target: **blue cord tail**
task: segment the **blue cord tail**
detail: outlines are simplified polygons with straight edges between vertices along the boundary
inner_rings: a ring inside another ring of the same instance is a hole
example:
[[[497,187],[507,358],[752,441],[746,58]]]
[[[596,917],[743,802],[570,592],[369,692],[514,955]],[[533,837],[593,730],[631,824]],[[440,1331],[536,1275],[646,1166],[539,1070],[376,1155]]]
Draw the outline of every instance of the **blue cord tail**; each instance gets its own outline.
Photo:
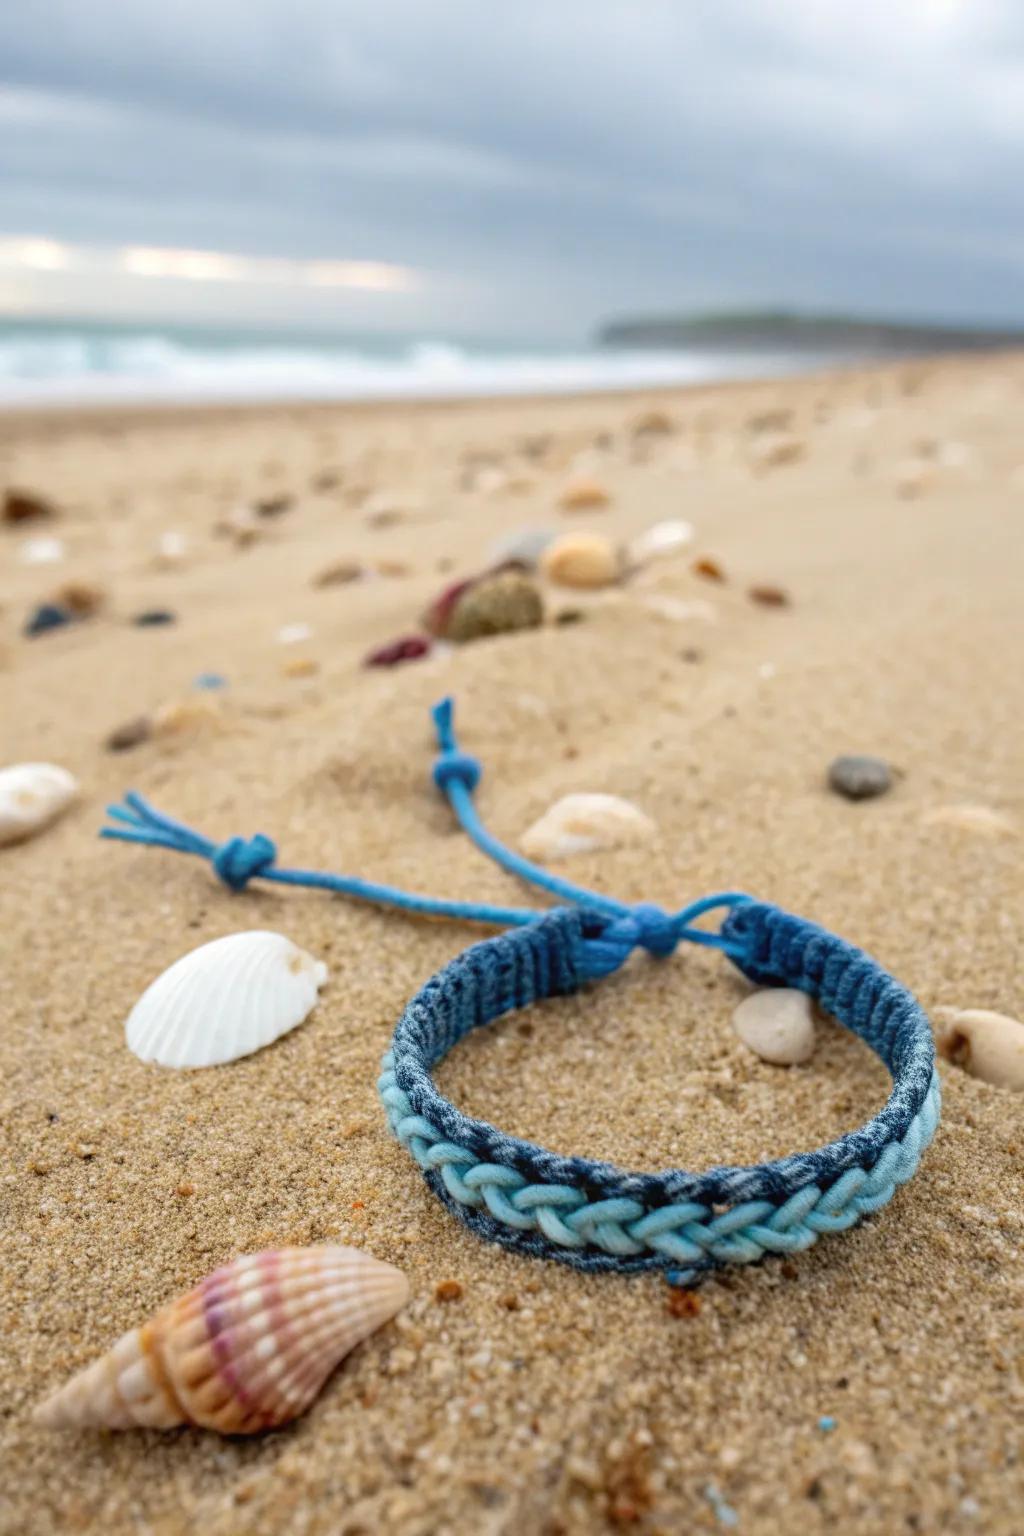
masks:
[[[719,933],[690,926],[709,910],[730,909],[750,899],[742,893],[726,892],[702,898],[672,915],[649,903],[629,905],[556,876],[514,852],[489,833],[478,816],[472,796],[483,774],[479,760],[460,750],[455,733],[453,700],[445,698],[434,707],[432,715],[440,752],[433,769],[434,781],[445,795],[461,827],[480,850],[508,873],[585,912],[584,964],[587,974],[595,978],[611,974],[638,946],[657,958],[671,955],[681,940],[716,947],[737,958],[741,946]],[[242,891],[253,877],[291,886],[324,890],[407,912],[506,927],[526,926],[539,916],[535,910],[427,897],[351,876],[279,867],[275,843],[262,833],[249,838],[233,837],[219,844],[153,807],[139,794],[131,790],[120,804],[107,807],[112,824],[101,829],[103,838],[162,848],[208,860],[221,881],[234,891]]]

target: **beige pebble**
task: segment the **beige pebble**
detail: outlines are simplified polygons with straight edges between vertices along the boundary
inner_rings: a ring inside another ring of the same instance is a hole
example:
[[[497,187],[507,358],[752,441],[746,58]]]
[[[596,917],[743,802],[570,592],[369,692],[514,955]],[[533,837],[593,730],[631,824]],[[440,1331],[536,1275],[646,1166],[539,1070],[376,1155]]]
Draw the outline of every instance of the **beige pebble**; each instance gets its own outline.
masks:
[[[970,1075],[989,1083],[1024,1093],[1024,1023],[1007,1015],[983,1009],[938,1008],[934,1013],[937,1050],[944,1058],[960,1067]]]
[[[805,444],[799,438],[781,433],[769,433],[755,439],[750,451],[752,461],[756,467],[764,469],[786,466],[799,461],[805,457],[806,451]]]
[[[527,856],[543,861],[567,857],[574,854],[604,850],[649,839],[657,830],[654,822],[634,805],[619,797],[601,793],[573,793],[562,798],[525,832],[520,840],[520,847]]]
[[[811,1003],[807,995],[799,990],[784,988],[769,988],[752,993],[734,1011],[732,1022],[734,1031],[743,1044],[763,1060],[777,1065],[791,1065],[807,1061],[814,1052],[815,1032]]]
[[[923,814],[922,821],[925,826],[946,826],[988,837],[1012,835],[1018,829],[1012,817],[983,805],[964,803],[932,808]]]
[[[208,694],[197,695],[170,701],[158,707],[152,718],[153,735],[162,737],[189,734],[193,732],[221,724],[223,717],[223,706],[216,698]]]
[[[564,487],[559,497],[559,504],[564,511],[578,511],[598,509],[607,506],[612,498],[602,482],[588,476],[579,476],[569,481]]]
[[[289,660],[283,664],[282,671],[284,676],[292,678],[302,678],[314,675],[319,671],[319,663],[312,657],[297,657]]]
[[[155,554],[156,564],[164,569],[177,569],[184,563],[187,553],[187,541],[184,534],[176,530],[166,530],[159,535],[156,543]]]
[[[622,568],[621,551],[612,539],[599,534],[580,533],[565,535],[554,540],[541,555],[540,568],[543,575],[557,584],[577,588],[597,588],[610,585],[619,579]]]
[[[898,466],[896,471],[895,482],[898,495],[905,499],[916,499],[930,489],[934,481],[934,471],[927,462],[919,460],[908,460]]]
[[[314,587],[321,588],[348,584],[359,579],[365,574],[363,566],[356,560],[349,559],[338,561],[326,567],[314,576],[311,583]]]

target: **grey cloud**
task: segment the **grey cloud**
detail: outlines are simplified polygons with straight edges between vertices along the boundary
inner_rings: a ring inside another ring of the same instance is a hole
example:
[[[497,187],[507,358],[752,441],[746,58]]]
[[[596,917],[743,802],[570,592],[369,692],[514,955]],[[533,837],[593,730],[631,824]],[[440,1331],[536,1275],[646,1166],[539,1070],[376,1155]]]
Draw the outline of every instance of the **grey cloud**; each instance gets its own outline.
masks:
[[[790,0],[781,8],[753,0],[526,0],[505,9],[462,0],[383,0],[366,7],[326,0],[181,0],[172,10],[121,0],[36,0],[9,27],[1,54],[9,104],[0,110],[0,206],[7,229],[67,238],[186,245],[257,253],[374,258],[424,269],[419,306],[399,305],[401,321],[582,333],[605,312],[765,301],[999,319],[1020,318],[1024,206],[1017,187],[1024,136],[1024,18],[1012,0],[861,0]]]

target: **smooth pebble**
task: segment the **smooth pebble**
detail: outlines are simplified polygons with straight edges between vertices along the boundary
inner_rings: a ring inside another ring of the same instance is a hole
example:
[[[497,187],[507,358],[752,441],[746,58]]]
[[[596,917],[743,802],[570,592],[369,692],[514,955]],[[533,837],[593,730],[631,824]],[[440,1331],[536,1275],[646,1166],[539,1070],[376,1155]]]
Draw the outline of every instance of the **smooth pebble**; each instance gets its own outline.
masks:
[[[456,599],[449,614],[444,636],[459,643],[481,638],[540,626],[543,621],[543,600],[535,582],[525,573],[508,569],[473,583]]]
[[[489,564],[497,566],[512,562],[532,568],[537,566],[544,552],[557,536],[552,530],[538,527],[516,530],[496,541],[491,547],[489,554]]]
[[[865,755],[842,755],[833,760],[828,771],[828,785],[836,793],[850,800],[856,801],[876,797],[888,791],[892,783],[892,774],[889,765],[882,759]]]
[[[67,550],[62,540],[52,537],[37,537],[25,541],[19,548],[19,561],[25,565],[38,565],[60,562],[64,557]]]
[[[529,857],[543,861],[567,857],[576,854],[604,850],[649,839],[656,833],[656,825],[647,815],[629,802],[617,796],[600,793],[572,793],[559,800],[522,835],[520,848]]]
[[[811,1003],[806,994],[796,989],[770,988],[751,993],[735,1010],[732,1019],[733,1030],[742,1043],[764,1061],[779,1065],[792,1065],[807,1061],[813,1053],[815,1044],[815,1029]]]

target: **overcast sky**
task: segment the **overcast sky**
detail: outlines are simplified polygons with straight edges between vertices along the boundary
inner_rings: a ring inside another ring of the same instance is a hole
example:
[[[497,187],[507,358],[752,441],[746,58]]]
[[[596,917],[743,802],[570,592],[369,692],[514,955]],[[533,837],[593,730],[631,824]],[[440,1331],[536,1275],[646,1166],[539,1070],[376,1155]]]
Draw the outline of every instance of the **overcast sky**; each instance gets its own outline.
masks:
[[[12,237],[0,249],[0,308],[332,322],[359,327],[574,339],[613,314],[769,304],[1024,323],[1024,2],[1017,0],[469,0],[35,0],[5,5],[0,30],[0,236]],[[124,262],[123,247],[210,252],[252,258],[207,275],[166,275],[174,259]],[[362,274],[322,263],[385,263]],[[27,236],[60,244],[26,247]]]

